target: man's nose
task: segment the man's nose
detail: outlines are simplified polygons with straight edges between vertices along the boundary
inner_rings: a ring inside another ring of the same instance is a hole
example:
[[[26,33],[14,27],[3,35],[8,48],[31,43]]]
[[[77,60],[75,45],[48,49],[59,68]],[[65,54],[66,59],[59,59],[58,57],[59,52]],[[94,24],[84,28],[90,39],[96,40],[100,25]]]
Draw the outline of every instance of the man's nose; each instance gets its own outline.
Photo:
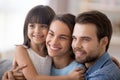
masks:
[[[82,48],[82,44],[80,40],[76,40],[74,43],[74,48]]]

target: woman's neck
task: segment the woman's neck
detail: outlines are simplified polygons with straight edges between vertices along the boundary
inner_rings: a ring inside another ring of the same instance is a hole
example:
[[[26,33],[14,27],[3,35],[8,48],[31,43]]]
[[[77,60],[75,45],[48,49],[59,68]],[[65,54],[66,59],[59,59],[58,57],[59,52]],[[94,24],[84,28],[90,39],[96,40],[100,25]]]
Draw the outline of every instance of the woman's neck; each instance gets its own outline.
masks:
[[[57,57],[53,58],[53,66],[58,69],[61,69],[69,65],[74,59],[73,59],[69,56],[65,57]]]

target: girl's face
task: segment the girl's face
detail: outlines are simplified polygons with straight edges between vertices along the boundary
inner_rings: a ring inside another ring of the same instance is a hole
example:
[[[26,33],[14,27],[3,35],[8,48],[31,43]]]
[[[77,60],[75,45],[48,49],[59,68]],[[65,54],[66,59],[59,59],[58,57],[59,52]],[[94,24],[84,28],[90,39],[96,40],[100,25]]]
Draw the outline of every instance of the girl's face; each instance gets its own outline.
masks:
[[[31,41],[32,44],[40,44],[44,42],[45,42],[47,33],[48,33],[48,26],[45,24],[33,23],[29,23],[28,26],[28,36]]]
[[[71,42],[71,33],[67,25],[64,23],[58,20],[56,20],[52,22],[50,26],[50,28],[48,32],[48,34],[46,40],[46,44],[48,52],[48,54],[52,57],[64,57],[66,54],[66,56],[70,55],[69,50],[70,52]]]

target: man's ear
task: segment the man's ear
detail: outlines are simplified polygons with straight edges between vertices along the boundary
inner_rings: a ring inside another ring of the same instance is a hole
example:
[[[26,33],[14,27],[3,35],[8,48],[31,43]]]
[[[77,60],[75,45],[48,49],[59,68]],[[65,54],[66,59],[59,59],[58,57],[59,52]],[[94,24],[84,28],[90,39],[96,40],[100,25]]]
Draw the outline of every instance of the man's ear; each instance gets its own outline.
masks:
[[[100,41],[100,43],[102,47],[106,48],[106,47],[108,43],[108,37],[107,36],[103,37]]]

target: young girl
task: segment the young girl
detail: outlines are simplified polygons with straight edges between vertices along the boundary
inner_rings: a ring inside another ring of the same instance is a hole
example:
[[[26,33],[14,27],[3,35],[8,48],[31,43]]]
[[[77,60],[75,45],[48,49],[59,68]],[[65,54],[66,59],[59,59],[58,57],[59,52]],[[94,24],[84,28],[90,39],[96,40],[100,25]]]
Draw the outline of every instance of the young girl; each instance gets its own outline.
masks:
[[[16,47],[15,54],[15,61],[17,62],[18,66],[24,66],[22,65],[27,64],[27,67],[22,70],[22,71],[24,75],[27,80],[76,80],[80,78],[76,76],[79,76],[79,74],[75,74],[75,76],[72,76],[73,75],[63,76],[59,76],[61,77],[55,76],[47,76],[45,75],[50,75],[51,62],[51,58],[47,55],[47,51],[45,45],[45,41],[49,26],[49,25],[55,14],[53,10],[50,7],[46,6],[37,6],[33,8],[29,11],[29,12],[26,18],[24,26],[24,41],[23,45],[20,45]]]
[[[35,78],[35,76],[37,73],[43,75],[49,75],[50,73],[51,63],[51,59],[48,55],[47,57],[47,53],[45,45],[45,41],[46,37],[49,27],[49,25],[55,14],[53,10],[49,7],[48,6],[38,5],[40,6],[36,6],[30,10],[26,17],[24,25],[24,41],[23,45],[20,45],[16,47],[15,54],[15,59],[19,66],[26,64],[28,65],[26,69],[23,70],[23,72],[26,78],[27,79],[29,80],[33,78],[33,75]],[[35,72],[36,74],[34,74]],[[34,70],[35,69],[37,70]]]

